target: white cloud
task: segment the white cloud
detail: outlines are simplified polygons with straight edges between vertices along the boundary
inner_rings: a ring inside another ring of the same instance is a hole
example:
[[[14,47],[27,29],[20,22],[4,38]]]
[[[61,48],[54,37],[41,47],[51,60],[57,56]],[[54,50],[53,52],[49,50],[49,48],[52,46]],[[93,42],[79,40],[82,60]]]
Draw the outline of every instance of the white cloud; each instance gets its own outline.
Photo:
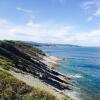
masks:
[[[34,41],[41,42],[58,43],[75,44],[81,45],[100,46],[100,29],[89,31],[91,32],[85,32],[77,33],[75,32],[75,28],[73,26],[57,24],[52,23],[52,25],[41,23],[34,23],[32,20],[28,22],[24,25],[15,25],[12,23],[6,20],[1,19],[0,22],[0,39],[6,39],[17,40]]]
[[[94,16],[100,16],[100,8],[97,8],[97,9],[94,14]]]
[[[87,1],[82,3],[80,6],[82,9],[86,10],[90,8],[92,8],[90,7],[96,3],[92,0],[91,1]]]
[[[33,13],[32,10],[25,9],[18,7],[16,9],[23,12],[28,13]]]
[[[30,20],[27,24],[27,26],[32,27],[39,27],[37,28],[41,27],[41,25],[36,23],[34,24],[32,20]]]
[[[32,19],[34,19],[36,17],[33,15],[33,11],[28,9],[20,8],[22,7],[17,7],[16,9],[21,12],[22,12],[26,14]]]
[[[87,1],[82,3],[81,6],[82,9],[86,11],[84,12],[87,12],[88,16],[91,16],[89,17],[88,17],[88,21],[94,20],[92,19],[95,17],[100,16],[100,0],[87,0]]]

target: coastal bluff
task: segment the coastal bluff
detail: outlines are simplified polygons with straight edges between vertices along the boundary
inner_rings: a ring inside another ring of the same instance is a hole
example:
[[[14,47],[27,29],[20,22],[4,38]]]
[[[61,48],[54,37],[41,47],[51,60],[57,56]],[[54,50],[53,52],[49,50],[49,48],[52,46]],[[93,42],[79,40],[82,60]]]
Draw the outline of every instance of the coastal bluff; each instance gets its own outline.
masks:
[[[27,73],[33,77],[39,80],[45,84],[50,87],[52,87],[57,91],[71,90],[72,84],[69,78],[68,78],[64,75],[59,72],[54,70],[51,66],[53,66],[57,64],[56,61],[58,61],[59,60],[54,57],[51,57],[51,58],[41,50],[30,44],[26,42],[16,41],[0,41],[0,61],[1,59],[0,64],[1,69],[5,70],[7,73],[7,71],[13,75],[15,75],[16,78],[18,78],[17,75],[21,73],[23,74]],[[72,100],[70,99],[64,99],[67,100]],[[53,59],[55,59],[55,63],[53,60]],[[30,85],[27,81],[26,84],[28,83]],[[5,63],[2,62],[4,61]],[[48,100],[50,99],[45,99]],[[28,78],[27,76],[26,78]],[[19,78],[20,80],[20,77]]]

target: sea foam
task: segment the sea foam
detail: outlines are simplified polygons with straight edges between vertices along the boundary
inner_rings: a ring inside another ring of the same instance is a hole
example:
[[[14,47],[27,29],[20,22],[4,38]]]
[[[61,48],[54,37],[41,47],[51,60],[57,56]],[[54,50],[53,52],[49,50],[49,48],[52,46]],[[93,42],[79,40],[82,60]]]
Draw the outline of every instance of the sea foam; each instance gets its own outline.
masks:
[[[67,74],[66,77],[73,78],[82,78],[84,77],[80,74]]]

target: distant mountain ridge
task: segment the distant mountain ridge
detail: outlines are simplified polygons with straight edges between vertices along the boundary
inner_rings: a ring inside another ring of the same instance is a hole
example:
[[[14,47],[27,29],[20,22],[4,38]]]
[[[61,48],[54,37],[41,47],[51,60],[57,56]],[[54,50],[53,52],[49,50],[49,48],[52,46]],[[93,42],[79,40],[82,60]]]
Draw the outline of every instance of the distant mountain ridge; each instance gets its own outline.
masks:
[[[69,44],[59,44],[47,43],[41,43],[29,41],[30,42],[26,42],[26,43],[30,43],[31,45],[38,46],[62,46],[75,47],[81,47],[81,46]]]

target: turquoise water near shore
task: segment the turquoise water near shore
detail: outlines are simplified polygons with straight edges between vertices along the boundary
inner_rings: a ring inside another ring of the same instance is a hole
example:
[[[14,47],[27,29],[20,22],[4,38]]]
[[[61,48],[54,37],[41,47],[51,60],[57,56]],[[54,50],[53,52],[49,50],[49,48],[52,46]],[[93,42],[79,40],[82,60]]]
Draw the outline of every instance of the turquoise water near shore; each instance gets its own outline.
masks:
[[[71,46],[73,47],[69,46],[44,46],[40,47],[40,48],[50,55],[56,56],[62,59],[63,59],[60,63],[56,69],[57,70],[61,72],[66,74],[70,74],[74,75],[73,82],[74,80],[74,84],[73,93],[71,90],[70,94],[77,97],[77,99],[84,100],[100,100],[100,48],[88,47],[77,47]]]

